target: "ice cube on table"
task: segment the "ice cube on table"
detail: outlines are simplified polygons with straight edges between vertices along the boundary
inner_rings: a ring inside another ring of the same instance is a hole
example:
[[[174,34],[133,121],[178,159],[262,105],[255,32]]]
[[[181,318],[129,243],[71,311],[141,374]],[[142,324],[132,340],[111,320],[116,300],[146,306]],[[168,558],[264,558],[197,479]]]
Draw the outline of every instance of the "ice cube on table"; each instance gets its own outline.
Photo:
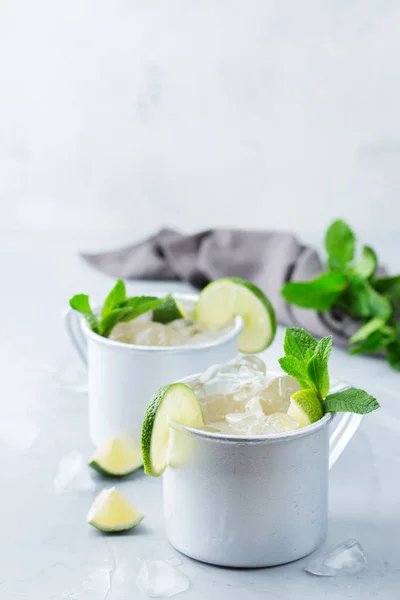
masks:
[[[89,469],[84,460],[82,455],[78,451],[74,451],[61,458],[58,465],[56,474],[54,478],[53,483],[55,493],[59,494],[68,489],[72,489],[84,491],[93,491],[96,489],[96,485],[94,481],[90,476]]]
[[[354,539],[349,539],[335,547],[325,554],[315,557],[307,565],[304,570],[309,573],[318,576],[326,576],[330,577],[345,574],[354,574],[362,570],[366,565],[366,558],[363,549],[358,541]]]
[[[185,573],[178,568],[166,562],[158,560],[154,560],[144,563],[140,570],[136,579],[136,583],[139,589],[144,592],[147,596],[152,598],[159,597],[169,597],[185,591],[190,587],[190,579]]]

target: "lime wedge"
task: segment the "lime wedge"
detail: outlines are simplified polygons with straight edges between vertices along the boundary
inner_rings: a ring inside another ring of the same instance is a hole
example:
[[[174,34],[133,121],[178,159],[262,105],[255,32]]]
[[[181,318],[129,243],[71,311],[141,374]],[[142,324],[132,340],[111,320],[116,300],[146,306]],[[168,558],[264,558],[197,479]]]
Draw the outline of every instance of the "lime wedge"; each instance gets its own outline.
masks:
[[[87,522],[94,527],[105,532],[113,532],[131,529],[140,523],[144,517],[129,500],[114,488],[109,488],[103,490],[95,499],[87,515]]]
[[[90,459],[89,466],[104,474],[115,476],[121,476],[129,474],[140,468],[143,464],[141,452],[141,448],[135,445],[133,441],[127,438],[111,438],[105,442],[103,446],[96,450]]]
[[[177,303],[171,294],[168,294],[165,299],[163,304],[159,307],[153,310],[152,321],[161,323],[166,324],[171,322],[177,319],[183,318],[183,315]]]
[[[276,316],[272,304],[262,291],[251,282],[237,278],[223,278],[215,281],[207,285],[202,291],[195,308],[194,316],[195,320],[210,328],[218,328],[226,326],[236,315],[242,316],[244,323],[244,328],[239,338],[239,350],[244,353],[257,353],[267,348],[273,341],[276,331]]]
[[[304,427],[321,419],[324,414],[321,403],[314,391],[306,389],[307,390],[300,390],[296,392],[291,396],[289,408],[287,412],[287,415],[299,423],[299,427]]]
[[[170,432],[170,422],[176,422],[191,427],[200,427],[204,425],[204,419],[200,403],[194,391],[188,386],[182,383],[175,383],[161,388],[155,393],[146,410],[142,428],[142,451],[145,473],[156,477],[162,474],[168,465]]]

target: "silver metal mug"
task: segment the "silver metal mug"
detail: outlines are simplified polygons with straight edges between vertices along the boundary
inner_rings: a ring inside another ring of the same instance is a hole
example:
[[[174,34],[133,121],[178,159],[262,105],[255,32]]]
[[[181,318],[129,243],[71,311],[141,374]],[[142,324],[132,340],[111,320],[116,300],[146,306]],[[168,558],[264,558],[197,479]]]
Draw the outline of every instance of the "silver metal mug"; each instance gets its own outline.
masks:
[[[238,339],[243,327],[242,319],[237,317],[231,331],[216,339],[202,344],[165,347],[142,346],[128,344],[102,337],[91,330],[80,314],[70,309],[65,316],[65,325],[71,341],[88,371],[89,419],[89,434],[94,445],[99,447],[107,438],[128,435],[140,440],[142,421],[149,399],[160,386],[182,378],[195,371],[204,370],[211,365],[234,358],[238,350]],[[198,295],[184,294],[174,294],[175,298],[181,302],[194,304],[198,299]]]
[[[257,436],[239,436],[211,433],[173,424],[171,464],[163,474],[163,499],[167,538],[177,550],[195,559],[217,565],[233,567],[263,567],[287,563],[305,556],[315,550],[325,537],[327,524],[329,470],[359,426],[361,419],[359,415],[345,414],[339,418],[327,413],[321,420],[305,428],[281,434]],[[190,385],[197,379],[197,375],[182,380]],[[335,384],[334,392],[349,386],[343,384]],[[332,433],[329,426],[337,423]]]

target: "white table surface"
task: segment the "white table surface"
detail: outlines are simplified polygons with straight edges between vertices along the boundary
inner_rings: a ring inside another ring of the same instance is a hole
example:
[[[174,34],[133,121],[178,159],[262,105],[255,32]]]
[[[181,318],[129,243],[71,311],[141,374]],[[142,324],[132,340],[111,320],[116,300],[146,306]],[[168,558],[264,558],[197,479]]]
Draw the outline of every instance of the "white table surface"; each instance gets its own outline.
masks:
[[[1,527],[0,600],[28,599],[39,600],[74,598],[86,600],[140,599],[135,580],[143,559],[168,559],[178,555],[165,540],[161,507],[161,480],[146,477],[140,472],[116,483],[147,514],[146,519],[136,531],[122,535],[104,536],[88,526],[84,518],[96,492],[68,489],[56,495],[53,482],[60,459],[76,449],[88,458],[92,449],[87,433],[86,396],[59,388],[51,372],[65,365],[79,365],[69,346],[60,317],[71,294],[84,291],[101,300],[110,287],[111,279],[90,269],[75,255],[82,239],[9,235],[0,239],[1,301],[2,329],[0,339],[0,356],[2,368],[2,412],[0,422],[0,457],[2,482],[0,495]],[[317,578],[302,571],[307,558],[285,566],[255,570],[220,569],[181,557],[192,581],[190,589],[179,597],[186,600],[205,598],[210,600],[323,599],[396,599],[400,597],[400,403],[399,394],[400,374],[393,371],[380,359],[348,356],[343,350],[333,349],[330,372],[376,395],[383,407],[366,417],[355,437],[331,472],[329,530],[325,548],[349,538],[359,539],[367,555],[369,569],[356,575],[331,578]],[[186,290],[187,285],[175,283],[136,282],[129,284],[129,292],[149,293],[157,289]],[[276,340],[265,356],[267,364],[274,368],[282,350],[283,331],[279,330]],[[382,239],[383,252],[390,258],[393,245]],[[95,475],[97,490],[111,483]],[[106,240],[92,240],[92,247],[106,246]]]

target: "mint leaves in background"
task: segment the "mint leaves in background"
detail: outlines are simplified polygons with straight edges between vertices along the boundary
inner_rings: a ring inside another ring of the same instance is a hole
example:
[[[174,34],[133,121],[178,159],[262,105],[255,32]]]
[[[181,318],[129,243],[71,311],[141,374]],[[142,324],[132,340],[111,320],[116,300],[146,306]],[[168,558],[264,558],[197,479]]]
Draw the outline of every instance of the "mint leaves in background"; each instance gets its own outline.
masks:
[[[389,277],[376,276],[378,261],[376,254],[370,246],[363,246],[358,257],[356,255],[356,238],[349,226],[342,220],[337,220],[331,224],[326,233],[325,240],[328,270],[312,281],[287,283],[282,290],[282,294],[287,302],[303,308],[324,312],[336,307],[362,322],[360,329],[350,338],[350,354],[381,352],[385,354],[390,365],[400,371],[400,330],[396,323],[397,313],[400,303],[400,275]]]
[[[309,334],[305,330],[297,328],[287,328],[285,336],[284,345],[285,357],[279,359],[280,366],[287,374],[296,379],[302,389],[316,395],[320,401],[323,413],[330,412],[348,412],[362,414],[368,413],[380,407],[376,399],[363,390],[356,388],[351,388],[337,393],[329,394],[330,383],[328,366],[332,345],[332,336],[327,336],[318,342]]]
[[[124,282],[119,279],[108,295],[103,306],[100,319],[93,313],[90,305],[88,296],[84,294],[75,295],[70,301],[70,306],[82,314],[92,331],[104,337],[109,337],[112,330],[118,323],[130,321],[149,311],[153,311],[153,320],[159,320],[160,322],[167,323],[181,317],[181,315],[174,300],[170,294],[164,298],[160,298],[151,296],[137,296],[128,298],[126,294],[126,287]],[[162,316],[163,320],[154,318],[157,310]]]

